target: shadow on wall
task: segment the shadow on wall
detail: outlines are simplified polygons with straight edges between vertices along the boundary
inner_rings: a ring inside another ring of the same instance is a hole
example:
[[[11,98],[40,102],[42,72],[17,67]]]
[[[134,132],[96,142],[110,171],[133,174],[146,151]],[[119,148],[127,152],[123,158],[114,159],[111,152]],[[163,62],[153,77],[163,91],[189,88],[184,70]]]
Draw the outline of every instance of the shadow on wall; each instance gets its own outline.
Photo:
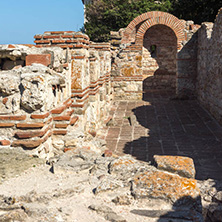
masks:
[[[146,78],[143,83],[143,91],[154,89],[175,90],[176,86],[176,65],[177,43],[177,37],[172,29],[164,25],[155,25],[148,29],[144,36],[143,45],[143,76]]]
[[[176,72],[169,72],[168,70],[158,68],[153,74],[153,75],[148,77],[143,80],[143,91],[145,92],[151,90],[165,90],[169,91],[170,90],[174,93],[176,93]]]
[[[195,97],[196,93],[197,65],[197,50],[198,32],[197,30],[191,31],[186,35],[188,39],[181,50],[177,53],[177,39],[174,33],[170,28],[163,25],[155,25],[149,29],[144,36],[143,51],[143,75],[145,78],[143,82],[143,91],[145,92],[151,90],[169,90],[174,91],[177,89],[179,95],[185,95],[191,98]]]
[[[177,86],[178,94],[181,95],[185,95],[191,98],[196,97],[196,92],[197,72],[197,59],[198,35],[198,31],[191,35],[193,36],[188,36],[188,38],[190,38],[183,47],[177,54]]]

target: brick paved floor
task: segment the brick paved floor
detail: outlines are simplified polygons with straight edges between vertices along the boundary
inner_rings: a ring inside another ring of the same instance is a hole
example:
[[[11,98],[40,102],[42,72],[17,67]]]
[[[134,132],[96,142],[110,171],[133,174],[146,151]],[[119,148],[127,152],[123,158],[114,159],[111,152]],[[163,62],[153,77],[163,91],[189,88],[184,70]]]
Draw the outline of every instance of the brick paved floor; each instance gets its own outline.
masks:
[[[205,179],[209,178],[216,179],[222,179],[222,127],[194,100],[169,100],[172,94],[165,92],[148,92],[144,97],[144,101],[114,101],[110,113],[113,117],[113,125],[109,126],[105,129],[106,135],[107,147],[115,153],[119,155],[126,154],[130,154],[139,160],[144,161],[149,161],[153,162],[153,155],[157,154],[164,155],[178,155],[187,156],[193,158],[197,172],[196,179]]]

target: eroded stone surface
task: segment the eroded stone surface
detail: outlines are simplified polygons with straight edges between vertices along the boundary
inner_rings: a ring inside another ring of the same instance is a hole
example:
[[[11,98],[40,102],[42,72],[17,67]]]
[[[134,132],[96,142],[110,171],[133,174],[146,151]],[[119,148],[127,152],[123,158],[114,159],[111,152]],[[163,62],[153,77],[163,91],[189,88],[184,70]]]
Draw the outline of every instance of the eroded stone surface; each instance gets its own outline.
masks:
[[[16,93],[19,92],[19,84],[20,80],[19,75],[16,75],[16,73],[12,71],[4,71],[0,76],[0,92],[4,94],[2,95],[6,95],[8,96]]]
[[[157,168],[163,170],[178,174],[178,175],[189,178],[195,178],[195,168],[193,160],[191,158],[179,156],[164,156],[154,155],[154,159],[157,165]]]
[[[107,178],[105,179],[97,186],[95,190],[95,194],[97,194],[103,192],[112,191],[124,186],[122,182],[117,180],[114,179],[116,178]]]
[[[122,156],[124,157],[120,157],[112,161],[109,166],[109,171],[111,174],[114,173],[122,174],[123,175],[129,172],[135,171],[137,170],[137,166],[136,164],[137,162],[133,157],[129,156]]]
[[[197,201],[198,197],[200,196],[200,192],[197,186],[197,181],[193,179],[189,179],[185,178],[165,172],[157,171],[149,171],[151,172],[146,172],[138,174],[135,176],[132,182],[132,194],[137,198],[158,198],[173,202],[174,203],[178,201],[184,203],[188,201]]]

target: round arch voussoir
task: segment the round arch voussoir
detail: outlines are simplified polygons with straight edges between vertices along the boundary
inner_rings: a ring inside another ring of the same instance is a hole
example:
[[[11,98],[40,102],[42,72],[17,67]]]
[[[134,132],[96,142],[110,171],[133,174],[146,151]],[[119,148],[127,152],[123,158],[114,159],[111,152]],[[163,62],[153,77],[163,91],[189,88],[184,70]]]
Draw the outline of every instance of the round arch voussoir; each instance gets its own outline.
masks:
[[[136,40],[135,38],[136,43],[138,43],[138,39],[141,39],[149,28],[153,26],[158,24],[165,25],[172,29],[177,37],[178,41],[178,45],[179,44],[185,39],[184,32],[184,25],[181,20],[171,14],[165,12],[155,11],[150,11],[152,12],[147,12],[137,17],[132,21],[130,23],[125,30],[123,38],[126,42],[127,37],[131,35],[131,34],[138,24],[142,24],[141,25],[137,31],[136,36]]]

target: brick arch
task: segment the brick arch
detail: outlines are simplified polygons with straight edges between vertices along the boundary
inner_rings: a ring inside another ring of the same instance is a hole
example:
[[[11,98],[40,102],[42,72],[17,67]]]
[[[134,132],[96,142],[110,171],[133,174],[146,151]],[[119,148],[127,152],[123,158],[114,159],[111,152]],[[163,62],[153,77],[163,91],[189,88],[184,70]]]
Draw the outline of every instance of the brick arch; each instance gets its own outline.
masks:
[[[136,43],[137,45],[141,45],[143,37],[147,30],[151,27],[158,24],[166,25],[172,29],[177,37],[178,41],[178,48],[181,48],[181,43],[184,39],[185,41],[184,28],[184,23],[176,17],[171,14],[165,12],[155,11],[151,11],[153,12],[149,12],[142,14],[134,19],[127,27],[124,32],[123,41],[123,43],[126,43],[130,35],[136,27],[138,24],[142,23],[142,24],[136,34]]]

